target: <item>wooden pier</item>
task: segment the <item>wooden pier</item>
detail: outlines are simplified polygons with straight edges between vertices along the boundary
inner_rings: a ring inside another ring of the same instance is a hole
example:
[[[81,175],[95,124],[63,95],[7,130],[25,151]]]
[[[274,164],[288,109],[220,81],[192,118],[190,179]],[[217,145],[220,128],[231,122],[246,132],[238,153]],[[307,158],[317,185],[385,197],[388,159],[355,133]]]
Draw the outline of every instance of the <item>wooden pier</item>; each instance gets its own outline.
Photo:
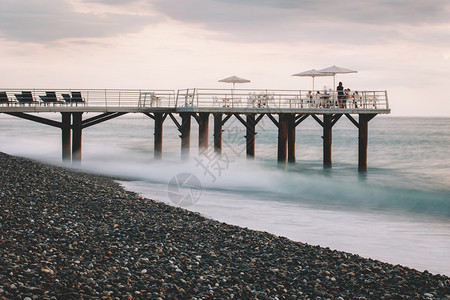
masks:
[[[309,98],[307,90],[220,89],[149,90],[24,90],[2,89],[0,93],[0,112],[5,114],[56,127],[61,129],[63,160],[76,162],[81,160],[83,129],[129,113],[142,113],[154,120],[154,159],[163,159],[163,126],[168,116],[179,129],[181,141],[181,159],[189,159],[191,124],[192,118],[198,123],[199,133],[198,145],[201,150],[207,148],[209,140],[209,121],[212,114],[214,123],[214,152],[222,154],[222,131],[228,120],[235,117],[246,129],[246,154],[249,159],[255,158],[256,125],[265,117],[271,120],[278,129],[278,144],[277,159],[280,164],[296,163],[296,127],[309,117],[313,118],[323,129],[323,165],[328,168],[332,166],[332,127],[344,116],[352,122],[358,131],[358,170],[363,171],[367,170],[368,135],[369,121],[379,114],[390,114],[386,91],[358,91],[347,95],[343,105],[338,103],[336,94],[331,91],[317,98]],[[38,113],[51,112],[61,114],[61,122],[40,117]],[[93,117],[83,119],[83,113],[99,113]]]

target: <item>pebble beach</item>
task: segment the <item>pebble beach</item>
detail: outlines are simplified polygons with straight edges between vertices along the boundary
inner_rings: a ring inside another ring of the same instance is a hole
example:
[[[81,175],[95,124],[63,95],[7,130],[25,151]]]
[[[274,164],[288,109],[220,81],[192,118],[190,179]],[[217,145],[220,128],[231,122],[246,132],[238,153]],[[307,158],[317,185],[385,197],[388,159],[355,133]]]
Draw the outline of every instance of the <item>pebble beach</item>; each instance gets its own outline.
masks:
[[[0,153],[0,299],[263,299],[450,299],[450,278],[443,275],[422,272],[402,266],[389,264],[357,255],[292,241],[286,238],[235,226],[209,219],[197,213],[148,199],[124,190],[114,179],[49,165],[27,159]]]

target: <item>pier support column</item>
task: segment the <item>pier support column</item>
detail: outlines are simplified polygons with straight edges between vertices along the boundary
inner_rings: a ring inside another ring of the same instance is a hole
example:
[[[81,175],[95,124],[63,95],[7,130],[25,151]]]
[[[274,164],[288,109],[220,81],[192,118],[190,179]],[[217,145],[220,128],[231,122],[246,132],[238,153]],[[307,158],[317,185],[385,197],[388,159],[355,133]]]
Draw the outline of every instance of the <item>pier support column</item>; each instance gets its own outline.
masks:
[[[61,129],[62,133],[62,160],[65,161],[70,161],[71,159],[71,113],[69,112],[63,112],[62,114],[61,112],[62,118],[62,125]]]
[[[214,151],[219,155],[221,155],[222,151],[222,113],[215,113],[214,116]]]
[[[163,113],[154,113],[155,126],[154,131],[154,160],[158,160],[162,159],[162,144],[163,126],[164,118]]]
[[[295,114],[289,114],[287,115],[288,119],[287,121],[288,131],[288,162],[291,163],[295,163],[296,159],[296,144],[295,146],[296,140],[296,131],[295,118]]]
[[[288,118],[286,114],[279,114],[278,138],[278,163],[285,164],[286,164],[287,153],[288,135]]]
[[[367,161],[368,145],[368,125],[369,121],[376,115],[368,114],[370,115],[364,114],[360,114],[359,117],[359,126],[358,149],[358,170],[361,171],[367,171],[367,167],[368,165]]]
[[[247,124],[246,129],[246,148],[247,158],[251,158],[254,159],[255,155],[255,137],[256,133],[255,128],[255,115],[253,114],[248,114],[250,115],[246,115],[246,120]]]
[[[208,143],[209,123],[209,113],[199,113],[199,150],[200,152],[208,148]]]
[[[181,113],[182,122],[180,130],[181,132],[181,156],[182,160],[186,160],[189,159],[190,143],[191,120],[191,114],[189,113]]]
[[[72,113],[73,122],[72,127],[72,162],[80,162],[81,160],[82,138],[82,112],[75,112],[77,113]]]
[[[332,126],[333,116],[329,114],[324,114],[323,117],[323,163],[324,167],[329,168],[331,168],[332,164]]]

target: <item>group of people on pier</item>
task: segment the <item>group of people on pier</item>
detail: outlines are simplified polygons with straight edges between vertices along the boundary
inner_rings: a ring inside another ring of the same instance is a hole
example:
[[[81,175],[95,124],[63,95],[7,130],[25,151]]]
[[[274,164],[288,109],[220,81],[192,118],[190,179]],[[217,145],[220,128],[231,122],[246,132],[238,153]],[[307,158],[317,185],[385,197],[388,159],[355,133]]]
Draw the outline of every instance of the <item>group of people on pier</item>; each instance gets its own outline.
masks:
[[[339,108],[347,108],[347,101],[352,100],[353,108],[358,108],[358,100],[361,100],[361,97],[358,92],[359,91],[351,92],[350,88],[344,89],[342,82],[338,82],[340,83],[336,89],[337,95],[337,103],[333,103],[333,98],[330,94],[326,88],[324,88],[323,92],[318,91],[314,95],[312,91],[309,91],[307,96],[308,102],[311,106],[319,108],[328,108],[335,105]]]

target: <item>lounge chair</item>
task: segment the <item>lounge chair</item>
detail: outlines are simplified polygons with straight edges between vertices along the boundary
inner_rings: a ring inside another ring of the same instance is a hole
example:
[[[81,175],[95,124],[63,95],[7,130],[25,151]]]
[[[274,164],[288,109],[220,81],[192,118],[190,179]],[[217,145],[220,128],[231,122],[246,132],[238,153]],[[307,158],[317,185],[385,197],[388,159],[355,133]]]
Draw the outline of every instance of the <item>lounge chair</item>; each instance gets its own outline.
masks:
[[[8,104],[8,106],[10,102],[6,92],[0,92],[0,104]]]
[[[32,92],[28,91],[22,91],[22,93],[20,94],[15,94],[16,99],[18,100],[19,104],[29,104],[38,103],[38,101],[36,101],[33,99]]]
[[[71,102],[72,103],[76,103],[74,104],[78,105],[78,103],[82,103],[84,104],[85,102],[83,98],[82,97],[81,92],[70,92],[72,93]]]
[[[71,101],[71,97],[70,94],[61,94],[61,97],[62,95],[64,101],[67,103],[71,103],[72,99]]]
[[[39,96],[40,98],[44,103],[45,104],[54,103],[52,104],[58,103],[62,103],[62,101],[58,100],[58,99],[55,92],[46,92],[46,95],[44,96]]]

